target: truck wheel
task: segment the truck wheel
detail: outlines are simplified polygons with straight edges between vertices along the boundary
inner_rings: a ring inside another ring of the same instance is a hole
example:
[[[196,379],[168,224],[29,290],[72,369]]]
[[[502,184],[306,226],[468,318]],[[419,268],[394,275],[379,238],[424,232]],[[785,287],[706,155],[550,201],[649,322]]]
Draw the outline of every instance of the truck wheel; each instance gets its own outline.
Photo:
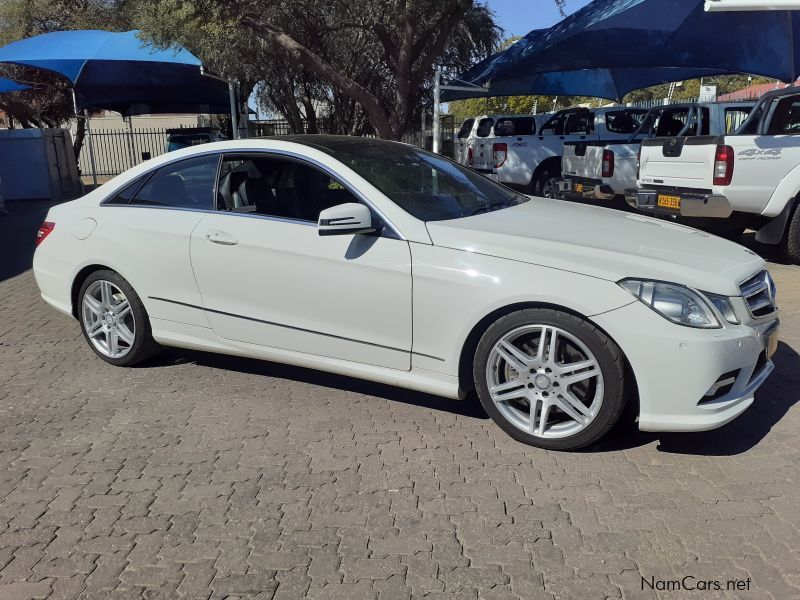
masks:
[[[797,203],[788,224],[783,244],[785,253],[788,259],[795,264],[800,264],[800,203]]]
[[[560,177],[560,173],[558,173],[551,167],[545,167],[536,178],[533,184],[533,195],[548,198],[560,199],[561,195],[559,194],[557,182]]]

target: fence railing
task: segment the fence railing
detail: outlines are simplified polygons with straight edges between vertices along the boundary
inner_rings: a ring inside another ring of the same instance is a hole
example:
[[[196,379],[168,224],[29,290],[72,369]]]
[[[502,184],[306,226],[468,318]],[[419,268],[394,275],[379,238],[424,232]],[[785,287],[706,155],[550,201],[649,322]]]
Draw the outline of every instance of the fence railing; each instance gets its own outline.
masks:
[[[91,136],[92,148],[96,170],[98,176],[114,176],[144,161],[166,152],[167,130],[154,128],[129,129],[91,129]],[[92,172],[89,140],[87,137],[80,155],[79,166],[81,173],[85,175]]]
[[[115,176],[144,161],[163,154],[167,151],[167,129],[157,128],[111,129],[99,129],[91,128],[91,140],[96,172],[99,177]],[[271,120],[250,123],[255,136],[278,136],[293,133],[292,129],[286,120]],[[424,148],[431,149],[432,133],[429,127],[426,131],[409,131],[403,136],[402,141]],[[454,128],[452,117],[445,116],[442,120],[442,135],[443,143],[442,154],[452,156],[452,143]],[[80,154],[79,167],[83,175],[89,175],[92,171],[88,137]],[[321,119],[318,123],[318,131],[324,131],[324,123]],[[305,123],[303,129],[308,130]]]

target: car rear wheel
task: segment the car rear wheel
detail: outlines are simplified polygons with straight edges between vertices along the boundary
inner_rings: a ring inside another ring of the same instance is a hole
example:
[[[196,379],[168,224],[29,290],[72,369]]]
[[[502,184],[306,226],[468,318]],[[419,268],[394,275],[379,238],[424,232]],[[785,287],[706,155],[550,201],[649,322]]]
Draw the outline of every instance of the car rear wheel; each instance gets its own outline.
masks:
[[[158,344],[153,340],[150,327],[149,318],[139,297],[127,281],[117,273],[109,270],[101,270],[93,273],[84,281],[79,294],[80,303],[79,318],[83,334],[93,351],[105,361],[116,366],[130,366],[146,360],[158,351]]]
[[[500,427],[515,439],[530,445],[557,450],[573,450],[595,442],[608,432],[618,420],[625,406],[624,360],[621,351],[605,334],[586,321],[571,314],[551,309],[526,309],[503,316],[490,326],[481,339],[476,350],[473,373],[479,399],[487,412]]]

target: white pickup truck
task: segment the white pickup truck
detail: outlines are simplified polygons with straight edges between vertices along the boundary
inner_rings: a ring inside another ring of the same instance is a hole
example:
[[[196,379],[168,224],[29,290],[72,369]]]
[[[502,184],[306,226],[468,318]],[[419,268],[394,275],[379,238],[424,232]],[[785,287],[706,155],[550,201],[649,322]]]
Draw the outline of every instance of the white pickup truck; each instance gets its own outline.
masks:
[[[755,240],[769,244],[782,244],[789,258],[800,265],[800,211],[797,207],[800,190],[800,88],[794,87],[770,92],[762,97],[747,119],[733,135],[655,138],[642,141],[638,188],[626,194],[628,202],[643,211],[675,216],[684,223],[726,234],[740,233],[747,228],[758,230]]]
[[[456,136],[454,160],[459,163],[486,174],[493,172],[494,156],[493,142],[496,137],[508,137],[516,135],[533,135],[547,118],[552,114],[541,114],[533,115],[517,114],[515,115],[487,115],[466,119],[463,123]]]
[[[625,113],[618,123],[612,125],[616,131],[628,131],[631,135],[624,141],[610,141],[606,140],[570,142],[565,143],[562,161],[562,179],[559,183],[559,191],[564,199],[609,201],[618,200],[624,207],[624,196],[627,189],[635,188],[638,174],[638,156],[642,139],[680,135],[688,136],[705,135],[719,135],[731,133],[743,123],[755,104],[754,102],[714,103],[683,103],[654,107],[643,117],[634,113]]]
[[[554,114],[530,135],[495,136],[492,142],[492,163],[481,171],[499,182],[516,187],[529,194],[550,197],[558,197],[558,181],[561,176],[561,161],[565,143],[573,141],[610,140],[623,140],[629,137],[635,127],[621,127],[623,121],[640,119],[647,113],[645,109],[618,107],[610,107],[595,109],[579,107],[563,110]]]

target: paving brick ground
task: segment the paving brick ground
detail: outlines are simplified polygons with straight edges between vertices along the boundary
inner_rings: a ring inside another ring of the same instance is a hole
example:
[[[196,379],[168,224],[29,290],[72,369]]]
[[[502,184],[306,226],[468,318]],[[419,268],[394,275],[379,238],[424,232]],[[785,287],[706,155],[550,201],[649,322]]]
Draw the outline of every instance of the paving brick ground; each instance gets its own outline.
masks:
[[[76,323],[43,305],[29,270],[0,282],[0,599],[51,598],[238,598],[446,599],[743,598],[783,600],[800,596],[800,356],[800,267],[773,266],[781,291],[784,331],[775,373],[758,395],[755,408],[729,426],[707,434],[653,435],[622,428],[601,446],[583,453],[561,454],[529,448],[507,438],[473,402],[455,403],[420,394],[269,363],[173,350],[140,369],[118,369],[101,362],[85,347]],[[642,591],[642,577],[654,582],[688,577],[687,582],[740,580],[750,591],[662,592]]]

